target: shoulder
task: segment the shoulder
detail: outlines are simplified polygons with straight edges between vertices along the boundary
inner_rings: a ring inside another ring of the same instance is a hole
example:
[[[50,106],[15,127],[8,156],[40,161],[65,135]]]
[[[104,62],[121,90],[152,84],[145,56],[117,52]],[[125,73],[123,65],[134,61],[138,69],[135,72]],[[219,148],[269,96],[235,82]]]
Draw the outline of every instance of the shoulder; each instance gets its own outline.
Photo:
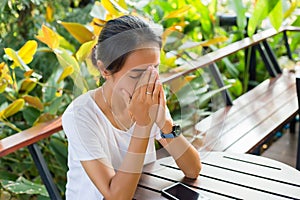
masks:
[[[86,121],[92,122],[93,119],[95,119],[96,112],[96,108],[95,103],[92,97],[92,94],[93,90],[91,90],[79,96],[74,100],[72,102],[67,108],[63,114],[62,116],[62,120],[63,126],[66,126],[67,124],[71,124],[75,122],[88,122]]]
[[[94,91],[95,90],[91,90],[79,96],[71,102],[71,103],[67,108],[64,113],[72,112],[76,111],[80,111],[88,109],[94,106],[93,101],[92,94]]]

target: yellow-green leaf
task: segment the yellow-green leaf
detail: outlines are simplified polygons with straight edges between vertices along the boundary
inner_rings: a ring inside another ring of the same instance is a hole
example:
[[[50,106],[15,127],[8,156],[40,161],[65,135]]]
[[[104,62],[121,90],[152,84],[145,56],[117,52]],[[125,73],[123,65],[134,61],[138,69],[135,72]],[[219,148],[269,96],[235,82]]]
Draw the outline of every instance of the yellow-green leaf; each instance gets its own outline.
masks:
[[[22,59],[25,64],[26,64],[30,63],[33,59],[33,57],[36,52],[38,44],[37,43],[35,40],[29,40],[29,41],[25,43],[25,44],[18,52],[19,57]]]
[[[75,49],[74,44],[72,44],[63,37],[60,35],[58,35],[59,41],[59,46],[62,48],[70,50],[71,52],[75,52],[76,51],[76,47]]]
[[[125,0],[119,0],[118,3],[123,9],[127,10],[128,8]]]
[[[100,76],[100,72],[99,71],[92,62],[92,60],[88,58],[87,60],[86,58],[86,63],[89,74],[95,77],[99,77]]]
[[[19,93],[22,94],[26,93],[26,94],[33,90],[35,87],[37,83],[36,84],[36,79],[31,78],[27,78],[25,79],[24,79],[19,90]]]
[[[53,8],[49,5],[47,5],[46,10],[46,15],[45,13],[46,19],[47,22],[52,22],[53,20]]]
[[[100,35],[100,33],[104,25],[105,25],[106,21],[104,21],[100,19],[94,18],[90,24],[93,28],[93,31],[94,35]]]
[[[13,63],[10,67],[13,69],[16,67],[20,67],[22,66],[26,71],[30,71],[31,69],[25,64],[27,64],[31,62],[36,51],[37,45],[36,41],[29,41],[18,51],[20,52],[17,52],[14,50],[10,48],[5,48],[4,50],[9,59],[13,61]],[[35,73],[33,74],[38,77],[39,75]],[[26,60],[26,63],[25,62]]]
[[[60,64],[63,68],[67,68],[67,67],[71,66],[73,67],[75,72],[78,73],[79,73],[80,69],[79,65],[77,61],[74,56],[70,54],[67,50],[59,48],[53,52],[55,53],[58,60]]]
[[[0,62],[0,93],[4,92],[5,90],[8,85],[8,84],[12,84],[13,82],[8,66],[7,67],[6,63],[2,62],[1,64]]]
[[[44,25],[42,25],[42,29],[40,30],[38,35],[35,37],[38,39],[42,42],[46,44],[49,48],[54,49],[58,47],[59,45],[59,37],[57,33],[56,33],[52,30],[46,26]]]
[[[186,85],[190,83],[189,82],[195,78],[195,76],[193,75],[189,75],[191,76],[183,77],[179,78],[171,81],[170,83],[170,87],[171,91],[175,93],[179,91],[181,89]]]
[[[39,123],[46,122],[54,119],[56,116],[48,113],[43,113],[43,114],[39,116],[37,120],[35,121],[33,125],[37,125]]]
[[[117,16],[119,15],[119,13],[115,8],[113,4],[112,4],[110,0],[102,0],[101,2],[104,8],[111,14]]]
[[[76,59],[65,50],[63,49],[57,49],[57,50],[53,52],[55,53],[58,60],[60,64],[63,68],[68,68],[66,67],[72,66],[74,70],[74,71],[71,75],[71,77],[73,80],[77,88],[80,88],[81,91],[85,91],[88,89],[87,86],[86,80],[84,78],[81,74],[80,68],[78,63]]]
[[[193,42],[187,43],[189,42],[184,43],[183,45],[179,47],[179,50],[183,50],[193,48],[200,46],[205,46],[205,47],[216,44],[222,42],[226,41],[228,38],[224,36],[219,36],[217,37],[216,37],[212,39],[201,42]]]
[[[297,7],[297,1],[299,0],[291,0],[290,7],[284,14],[284,19],[285,19],[290,16],[291,16],[294,11]]]
[[[32,70],[28,70],[30,71],[26,71],[24,74],[24,77],[28,78],[35,72]]]
[[[8,84],[5,80],[1,79],[0,82],[0,93],[3,93],[5,90]]]
[[[87,29],[84,25],[77,23],[64,22],[60,22],[63,26],[75,39],[81,43],[84,43],[93,40],[95,37],[93,33]]]
[[[122,3],[121,1],[117,2],[114,0],[109,0],[111,3],[115,8],[118,12],[118,14],[119,16],[125,14],[129,14],[129,11],[123,7],[123,6],[127,7],[124,1]],[[120,4],[121,2],[123,5],[122,7]]]
[[[9,58],[11,60],[14,62],[12,66],[12,68],[19,66],[21,66],[21,64],[17,54],[18,53],[13,50],[14,49],[8,48],[4,48],[5,53]]]
[[[44,106],[40,99],[38,97],[34,97],[29,95],[25,95],[24,97],[23,95],[23,99],[30,105],[42,111],[44,110]]]
[[[77,52],[76,55],[77,60],[80,62],[84,61],[88,56],[91,52],[92,48],[96,45],[97,41],[98,40],[92,40],[94,41],[90,41],[83,44],[81,46]]]
[[[16,100],[9,105],[5,109],[0,112],[0,119],[5,119],[13,115],[19,111],[24,107],[24,103],[25,103],[24,99],[18,99]]]
[[[269,18],[271,23],[276,30],[280,30],[279,29],[282,24],[284,16],[283,15],[283,11],[282,2],[283,1],[279,0],[275,6],[274,7],[269,14]]]
[[[163,18],[164,19],[176,18],[184,14],[189,11],[189,9],[192,7],[189,5],[185,5],[187,6],[184,6],[177,10],[173,11]]]
[[[63,80],[68,76],[72,74],[74,72],[74,68],[71,66],[69,66],[65,68],[64,69],[59,78],[57,81],[57,83],[59,83]]]

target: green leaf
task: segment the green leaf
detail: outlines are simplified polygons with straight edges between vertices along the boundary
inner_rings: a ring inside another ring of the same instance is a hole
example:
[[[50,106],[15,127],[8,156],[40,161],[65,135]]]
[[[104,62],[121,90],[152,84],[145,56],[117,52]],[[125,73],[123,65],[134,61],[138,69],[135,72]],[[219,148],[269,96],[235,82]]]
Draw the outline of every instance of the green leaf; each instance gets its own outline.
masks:
[[[268,0],[258,0],[255,5],[255,7],[253,12],[249,20],[248,27],[248,31],[247,29],[248,34],[250,37],[254,34],[256,29],[258,25],[260,25],[263,19],[267,17],[268,13],[268,9],[265,9],[269,7]]]
[[[53,100],[48,108],[48,113],[53,114],[51,115],[55,115],[56,114],[58,110],[61,105],[63,98],[62,96],[58,98],[56,98]]]
[[[44,185],[39,184],[31,182],[26,179],[22,177],[20,177],[15,181],[5,180],[1,180],[1,185],[2,183],[3,188],[16,194],[37,194],[49,197],[48,193]]]
[[[63,70],[62,68],[59,68],[55,70],[54,69],[51,75],[48,79],[45,85],[45,89],[42,102],[48,102],[46,103],[53,101],[56,97],[56,93],[58,88],[62,88],[63,86],[63,82],[56,82],[56,80],[58,80]]]
[[[56,159],[62,168],[66,171],[67,171],[67,144],[61,140],[57,138],[53,137],[51,138],[50,147],[51,149],[54,153],[54,155]]]
[[[247,10],[246,9],[243,4],[243,1],[237,0],[229,0],[229,3],[230,5],[237,14],[237,24],[240,31],[244,31],[244,30],[246,26],[246,15],[245,15]]]
[[[232,77],[237,78],[238,78],[239,74],[239,72],[229,59],[230,58],[226,57],[222,59],[222,61],[225,65],[227,70],[228,70],[228,72]]]
[[[18,178],[18,176],[8,171],[1,170],[0,173],[0,175],[1,179],[12,180],[14,180]]]
[[[271,11],[269,14],[269,18],[271,23],[276,30],[280,30],[278,29],[280,28],[283,21],[284,15],[283,13],[282,0],[279,0],[275,6]]]
[[[40,111],[32,107],[28,107],[24,109],[23,108],[22,114],[23,112],[23,116],[27,123],[32,126],[36,120],[40,115],[41,114]]]
[[[239,79],[225,79],[224,82],[226,85],[231,85],[233,86],[229,88],[230,94],[232,94],[236,97],[240,96],[241,95],[243,91],[243,87],[242,84]]]
[[[237,78],[238,78],[239,74],[239,72],[229,59],[228,57],[224,57],[222,60],[222,61],[225,65],[228,72],[232,77]],[[219,49],[215,46],[211,45],[210,48],[214,51],[218,50]]]
[[[213,35],[213,26],[210,17],[210,13],[207,6],[206,6],[200,1],[194,1],[198,8],[198,12],[200,13],[201,17],[200,16],[201,27],[204,33],[205,37],[205,39],[211,38]]]

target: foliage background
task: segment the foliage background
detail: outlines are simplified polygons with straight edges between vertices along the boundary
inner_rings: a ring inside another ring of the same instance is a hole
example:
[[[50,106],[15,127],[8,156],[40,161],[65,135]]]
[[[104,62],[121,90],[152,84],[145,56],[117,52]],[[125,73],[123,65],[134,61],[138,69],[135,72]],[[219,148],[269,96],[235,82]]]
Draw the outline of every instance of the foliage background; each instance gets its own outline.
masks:
[[[104,0],[100,1],[86,0],[59,0],[55,1],[43,0],[1,0],[0,5],[0,104],[0,139],[28,128],[40,122],[49,120],[61,115],[69,103],[78,95],[101,84],[99,80],[99,75],[93,67],[89,58],[89,53],[95,42],[103,24],[108,20],[128,13],[150,18],[158,25],[163,27],[163,49],[161,53],[160,73],[175,73],[184,69],[183,65],[210,51],[218,49],[243,38],[247,35],[253,35],[255,31],[272,27],[279,29],[281,25],[300,25],[300,19],[294,12],[300,4],[297,0],[276,0],[272,1],[264,0],[249,1],[227,0],[220,1],[214,0],[207,1],[179,0],[145,0],[141,1],[133,0]],[[190,129],[195,123],[218,107],[211,104],[211,97],[219,92],[208,71],[201,69],[166,85],[168,105],[172,115],[186,129],[186,136],[196,140],[197,138]],[[25,148],[0,159],[1,198],[9,198],[26,199],[30,198],[47,199],[48,195],[42,183],[27,149]],[[217,63],[225,82],[228,86],[233,98],[237,97],[246,92],[249,84],[254,86],[268,77],[262,62],[258,61],[257,70],[257,80],[248,83],[248,68],[245,64],[245,53],[241,51],[236,54],[228,57]],[[54,180],[63,196],[65,189],[67,166],[66,162],[67,150],[67,141],[62,131],[38,143],[42,150],[50,169],[54,176]],[[285,52],[281,34],[269,41],[279,58],[286,59]],[[294,60],[299,60],[298,46],[300,38],[299,33],[290,33],[289,37]],[[226,16],[237,15],[237,24],[229,26],[220,25],[219,15]],[[193,87],[192,92],[187,87]],[[182,99],[179,103],[178,98]]]

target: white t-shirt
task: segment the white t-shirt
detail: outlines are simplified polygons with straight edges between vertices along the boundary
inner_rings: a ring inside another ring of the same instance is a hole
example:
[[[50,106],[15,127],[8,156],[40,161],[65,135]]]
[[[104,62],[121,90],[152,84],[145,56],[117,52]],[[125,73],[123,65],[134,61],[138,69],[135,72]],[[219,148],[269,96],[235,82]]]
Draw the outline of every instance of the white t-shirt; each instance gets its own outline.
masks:
[[[134,125],[127,131],[123,131],[118,129],[113,126],[95,102],[93,97],[95,90],[91,90],[75,99],[68,107],[64,113],[62,119],[63,128],[68,140],[68,165],[69,169],[67,174],[66,197],[67,200],[77,200],[87,199],[91,200],[104,198],[89,178],[82,166],[80,161],[104,158],[110,161],[115,170],[119,168],[126,153],[129,145],[132,133],[134,129]],[[154,124],[151,131],[150,138],[145,158],[144,164],[151,162],[156,160],[156,154],[155,150],[154,139],[161,139],[158,125]]]

